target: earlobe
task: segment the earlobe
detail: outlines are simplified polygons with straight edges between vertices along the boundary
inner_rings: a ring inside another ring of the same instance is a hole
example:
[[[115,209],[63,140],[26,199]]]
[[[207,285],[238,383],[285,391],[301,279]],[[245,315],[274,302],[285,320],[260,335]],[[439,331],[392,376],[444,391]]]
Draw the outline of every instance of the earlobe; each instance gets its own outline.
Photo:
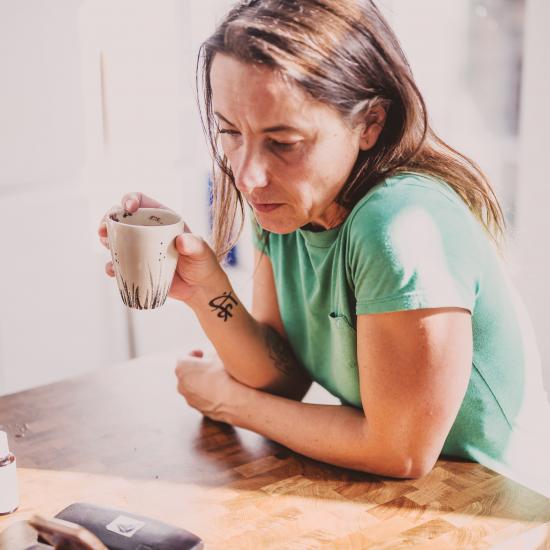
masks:
[[[375,145],[382,130],[383,129],[386,117],[386,110],[380,105],[375,105],[369,112],[363,125],[363,128],[361,133],[359,145],[360,149],[365,151],[371,149]]]
[[[381,131],[381,127],[376,124],[372,124],[365,129],[361,136],[360,145],[360,149],[365,151],[371,149],[376,143],[379,135]]]

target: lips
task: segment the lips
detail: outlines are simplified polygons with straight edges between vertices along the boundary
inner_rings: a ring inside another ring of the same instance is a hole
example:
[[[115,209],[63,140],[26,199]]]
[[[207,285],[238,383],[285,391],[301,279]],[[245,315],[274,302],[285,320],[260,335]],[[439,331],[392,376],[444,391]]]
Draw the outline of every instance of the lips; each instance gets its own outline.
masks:
[[[276,209],[283,205],[281,204],[283,203],[263,203],[251,202],[252,207],[257,211],[260,212],[264,213],[271,212]]]

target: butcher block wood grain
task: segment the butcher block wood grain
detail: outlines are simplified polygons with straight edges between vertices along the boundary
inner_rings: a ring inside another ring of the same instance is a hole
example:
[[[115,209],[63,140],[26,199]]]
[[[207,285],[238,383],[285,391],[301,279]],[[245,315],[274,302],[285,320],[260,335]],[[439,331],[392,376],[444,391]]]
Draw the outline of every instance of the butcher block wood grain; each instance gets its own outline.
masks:
[[[131,361],[77,378],[0,398],[0,429],[6,430],[17,458],[21,503],[17,513],[0,517],[0,532],[15,522],[28,517],[34,512],[52,516],[70,503],[84,501],[151,516],[199,534],[208,549],[375,549],[418,548],[435,550],[456,549],[550,549],[550,500],[479,465],[451,460],[439,460],[431,474],[419,480],[396,480],[373,476],[324,464],[299,455],[252,432],[205,419],[177,394],[174,371],[176,356],[165,355]]]

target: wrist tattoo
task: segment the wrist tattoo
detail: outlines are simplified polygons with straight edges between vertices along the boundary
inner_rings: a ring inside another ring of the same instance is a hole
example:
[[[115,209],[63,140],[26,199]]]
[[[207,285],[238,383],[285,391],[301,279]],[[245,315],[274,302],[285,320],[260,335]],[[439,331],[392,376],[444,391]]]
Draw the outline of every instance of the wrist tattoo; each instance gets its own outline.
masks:
[[[289,375],[296,370],[297,364],[297,360],[289,343],[274,329],[268,325],[264,325],[264,332],[265,340],[270,358],[272,359],[275,367],[280,371],[287,375]]]
[[[222,318],[225,322],[229,318],[233,316],[231,312],[233,308],[239,305],[237,301],[233,295],[231,291],[228,291],[210,301],[209,305],[212,309],[212,311],[218,311],[217,317]]]

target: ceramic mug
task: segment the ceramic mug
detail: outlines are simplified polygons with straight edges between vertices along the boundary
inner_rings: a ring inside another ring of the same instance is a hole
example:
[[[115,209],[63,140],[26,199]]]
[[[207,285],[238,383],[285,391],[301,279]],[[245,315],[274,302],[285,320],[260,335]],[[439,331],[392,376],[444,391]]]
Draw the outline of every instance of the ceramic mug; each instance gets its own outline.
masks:
[[[184,231],[184,222],[178,214],[170,210],[155,208],[142,208],[133,213],[123,211],[111,213],[107,219],[107,231],[113,266],[118,286],[122,300],[127,307],[137,309],[156,309],[165,303],[174,275],[178,258],[178,254],[175,245],[175,238]]]

